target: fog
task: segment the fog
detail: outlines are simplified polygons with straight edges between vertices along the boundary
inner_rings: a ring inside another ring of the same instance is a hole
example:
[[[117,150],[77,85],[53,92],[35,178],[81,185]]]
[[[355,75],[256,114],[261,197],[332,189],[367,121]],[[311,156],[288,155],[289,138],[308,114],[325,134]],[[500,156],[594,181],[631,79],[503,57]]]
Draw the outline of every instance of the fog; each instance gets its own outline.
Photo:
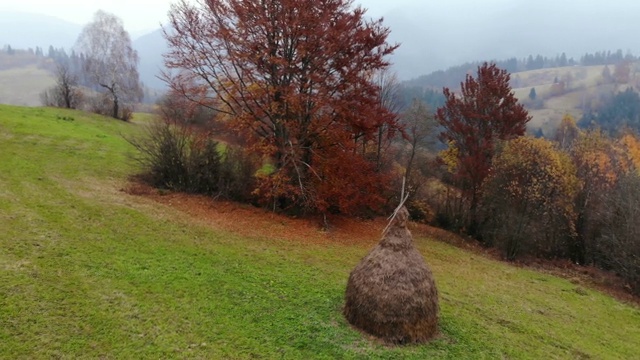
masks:
[[[636,38],[640,31],[640,22],[636,18],[640,11],[640,2],[628,0],[606,1],[496,0],[473,1],[467,0],[428,1],[422,0],[363,0],[355,2],[369,10],[368,14],[374,17],[384,17],[386,25],[391,28],[390,41],[402,43],[392,60],[400,77],[406,79],[469,61],[480,60],[503,59],[512,57],[523,58],[531,54],[553,57],[564,52],[570,57],[578,58],[586,52],[620,49],[640,54],[640,43]],[[123,19],[125,26],[132,34],[134,38],[156,28],[165,20],[171,1],[131,1],[121,0],[80,2],[67,0],[53,2],[45,0],[23,0],[19,2],[0,4],[0,12],[34,12],[59,18],[71,23],[82,24],[89,22],[95,10],[102,9],[114,13]],[[11,36],[18,36],[0,28],[0,47],[4,43],[11,43]]]

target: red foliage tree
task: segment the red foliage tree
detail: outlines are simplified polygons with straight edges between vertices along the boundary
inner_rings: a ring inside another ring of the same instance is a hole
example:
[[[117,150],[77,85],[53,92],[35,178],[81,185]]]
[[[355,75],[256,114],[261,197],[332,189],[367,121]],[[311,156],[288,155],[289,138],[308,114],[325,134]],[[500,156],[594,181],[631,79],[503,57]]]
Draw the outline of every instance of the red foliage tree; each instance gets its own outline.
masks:
[[[439,138],[454,148],[457,159],[455,170],[455,176],[458,180],[469,207],[469,225],[475,225],[477,208],[482,184],[489,172],[497,141],[513,139],[525,133],[527,123],[531,118],[526,110],[515,97],[509,84],[510,76],[506,70],[499,69],[495,64],[484,63],[477,71],[477,78],[467,75],[465,82],[461,84],[461,94],[455,94],[447,88],[442,89],[446,99],[445,105],[437,110],[436,117],[443,130]]]
[[[358,149],[375,140],[381,126],[392,131],[397,128],[396,118],[379,103],[379,88],[372,80],[372,74],[389,66],[385,59],[397,46],[385,43],[390,30],[382,25],[382,20],[368,21],[363,8],[354,6],[351,0],[202,0],[195,4],[183,1],[171,7],[170,26],[164,33],[171,49],[165,56],[167,69],[177,70],[177,75],[166,77],[173,89],[181,92],[190,99],[229,116],[229,125],[245,135],[248,146],[269,160],[276,171],[261,176],[256,194],[281,205],[323,211],[333,208],[345,212],[361,206],[374,206],[380,201],[377,192],[382,176]],[[343,193],[338,187],[349,186]]]

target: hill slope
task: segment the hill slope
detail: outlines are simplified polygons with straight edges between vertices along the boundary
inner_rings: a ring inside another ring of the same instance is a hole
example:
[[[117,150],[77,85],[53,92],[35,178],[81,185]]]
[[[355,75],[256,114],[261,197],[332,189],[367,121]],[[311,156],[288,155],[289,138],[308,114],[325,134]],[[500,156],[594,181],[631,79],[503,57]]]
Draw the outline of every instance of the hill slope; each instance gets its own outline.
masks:
[[[55,77],[51,72],[41,68],[36,65],[28,65],[4,70],[0,70],[0,104],[6,104],[28,106],[36,106],[41,104],[40,95],[43,91],[55,84]]]
[[[517,98],[524,102],[533,118],[529,126],[533,128],[542,128],[546,135],[552,134],[564,115],[569,114],[579,120],[587,109],[591,109],[604,98],[616,92],[621,91],[638,83],[639,77],[636,71],[632,71],[627,82],[623,84],[617,84],[611,81],[604,81],[603,76],[604,64],[594,66],[573,66],[541,69],[516,73],[511,75],[513,89]],[[540,107],[531,107],[531,102],[528,97],[532,88],[535,88]],[[614,65],[609,65],[610,72],[614,70]]]
[[[231,219],[242,219],[243,210],[257,214],[272,225],[249,232],[233,231],[218,224],[215,219],[203,221],[168,205],[122,192],[128,174],[135,172],[135,163],[130,159],[131,147],[119,134],[136,134],[139,126],[78,112],[55,109],[0,106],[0,344],[0,358],[86,357],[91,358],[382,358],[633,358],[640,350],[640,310],[566,280],[510,266],[418,235],[415,243],[433,268],[441,296],[441,337],[430,345],[386,348],[349,327],[340,313],[348,273],[378,238],[371,238],[360,243],[334,241],[336,234],[301,230],[302,220],[292,220],[244,206],[223,206],[202,198],[204,205]],[[309,233],[322,241],[307,241]],[[364,225],[377,228],[376,222]]]

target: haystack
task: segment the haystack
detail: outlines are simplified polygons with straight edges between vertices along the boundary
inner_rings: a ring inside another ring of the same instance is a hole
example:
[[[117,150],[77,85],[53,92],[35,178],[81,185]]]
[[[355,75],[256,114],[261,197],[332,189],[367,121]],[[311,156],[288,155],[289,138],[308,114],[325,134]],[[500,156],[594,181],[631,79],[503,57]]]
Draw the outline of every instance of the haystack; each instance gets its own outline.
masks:
[[[411,233],[407,228],[409,213],[403,206],[398,212],[390,227],[378,245],[366,256],[360,262],[351,273],[347,284],[344,314],[347,320],[354,326],[389,343],[400,344],[425,342],[437,335],[438,309],[438,296],[432,273],[423,258],[414,246]]]

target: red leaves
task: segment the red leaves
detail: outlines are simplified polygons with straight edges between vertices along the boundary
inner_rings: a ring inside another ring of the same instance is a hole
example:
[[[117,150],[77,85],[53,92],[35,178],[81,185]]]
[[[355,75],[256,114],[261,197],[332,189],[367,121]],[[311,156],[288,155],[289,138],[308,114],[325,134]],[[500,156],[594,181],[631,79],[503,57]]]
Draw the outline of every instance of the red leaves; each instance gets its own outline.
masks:
[[[524,107],[518,103],[509,85],[510,75],[504,70],[500,69],[494,64],[485,63],[478,68],[477,78],[468,75],[465,82],[461,84],[461,95],[454,94],[448,88],[444,88],[443,92],[446,98],[446,104],[437,110],[436,118],[444,129],[440,136],[441,140],[457,148],[458,164],[456,175],[461,182],[463,190],[472,201],[472,208],[475,204],[482,182],[488,174],[497,141],[513,139],[524,134],[527,122],[531,119]]]
[[[278,197],[301,208],[324,211],[330,207],[349,212],[355,204],[367,206],[378,196],[373,192],[381,181],[378,173],[362,170],[370,164],[356,150],[358,143],[373,140],[381,126],[391,129],[397,128],[395,117],[382,107],[378,97],[379,87],[371,81],[371,74],[388,66],[385,56],[391,54],[396,47],[385,43],[389,30],[383,26],[381,20],[368,21],[360,7],[352,8],[351,0],[207,0],[196,6],[183,2],[173,7],[170,15],[171,29],[164,32],[171,49],[166,56],[166,66],[181,73],[170,82],[173,89],[181,92],[191,100],[230,115],[230,126],[247,135],[247,145],[270,161],[277,169],[267,178],[263,177],[262,186],[257,192],[268,198]],[[349,191],[340,197],[340,186],[365,189],[363,197]]]

